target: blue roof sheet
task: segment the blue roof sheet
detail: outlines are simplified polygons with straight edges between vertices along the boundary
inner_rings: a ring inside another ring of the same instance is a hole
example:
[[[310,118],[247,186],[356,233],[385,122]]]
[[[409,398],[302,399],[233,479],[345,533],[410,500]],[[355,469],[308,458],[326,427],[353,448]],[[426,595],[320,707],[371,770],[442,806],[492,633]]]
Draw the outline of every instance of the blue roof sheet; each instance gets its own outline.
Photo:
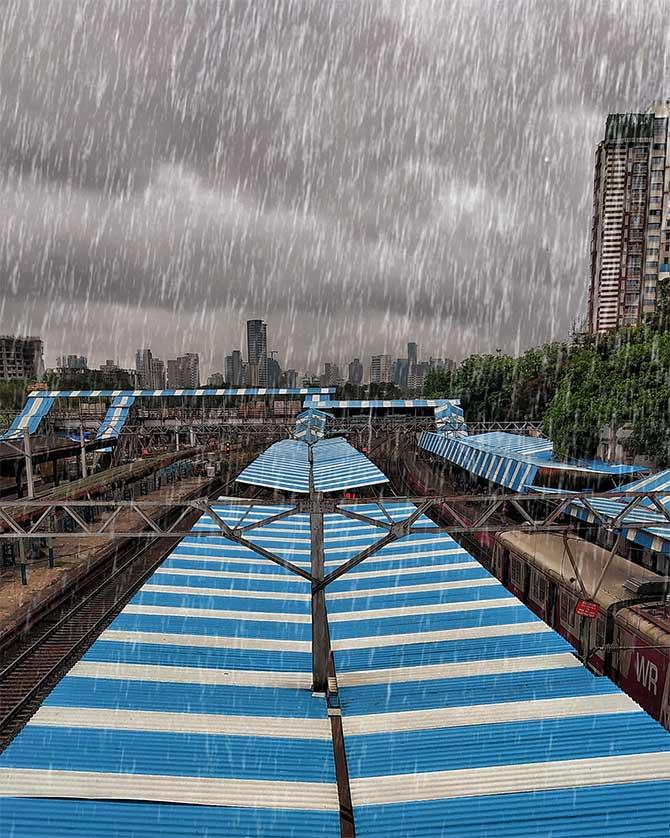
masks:
[[[651,499],[643,498],[636,508],[624,515],[620,522],[622,536],[646,549],[670,556],[670,530],[667,520],[654,505]],[[588,499],[588,506],[578,499],[568,506],[568,513],[581,520],[591,523],[598,522],[598,516],[608,522],[618,517],[633,499],[593,497]],[[661,492],[668,490],[668,496],[659,495],[657,499],[665,509],[670,509],[670,470],[664,470],[621,486],[617,491],[624,492]],[[587,507],[592,507],[597,516]]]
[[[112,390],[107,389],[93,390],[69,390],[33,391],[27,395],[29,399],[45,396],[63,398],[75,398],[132,396],[141,398],[146,397],[178,397],[195,396],[199,397],[228,396],[247,397],[251,396],[306,395],[325,395],[335,392],[335,388],[264,388],[253,387],[249,388],[207,388],[185,389],[158,389]]]
[[[96,439],[117,440],[129,416],[130,410],[135,401],[135,397],[131,395],[125,395],[114,398],[100,426],[96,435]]]
[[[262,593],[253,588],[260,558],[248,549],[218,537],[199,568],[183,568],[191,546],[188,541],[177,548],[48,697],[39,711],[0,757],[0,820],[3,832],[17,838],[67,836],[132,836],[143,838],[168,833],[184,838],[199,834],[234,836],[339,836],[339,812],[330,729],[324,698],[311,695],[310,598],[308,582],[274,566]],[[239,510],[221,503],[215,509],[230,524],[239,518]],[[284,521],[283,528],[304,532],[304,520]],[[258,520],[273,514],[274,509],[259,508],[251,515]],[[207,527],[212,521],[205,517],[198,523]],[[253,533],[262,538],[263,527]]]
[[[0,435],[0,441],[5,441],[18,440],[22,439],[26,428],[31,435],[36,433],[41,423],[49,413],[54,403],[54,399],[47,396],[41,395],[37,397],[28,399],[21,411],[15,418],[11,426],[4,434]]]
[[[333,400],[329,398],[320,399],[313,396],[305,400],[305,407],[313,407],[326,410],[331,409],[375,409],[390,408],[401,409],[424,408],[437,408],[449,404],[458,404],[458,400],[430,399],[420,399],[360,400]]]
[[[553,454],[553,444],[550,440],[503,432],[494,432],[469,436],[450,437],[424,431],[419,437],[419,447],[445,459],[491,482],[519,492],[527,491],[533,484],[540,469],[549,469],[568,472],[588,472],[598,475],[618,476],[646,471],[642,466],[614,465],[597,460],[581,460],[559,461]]]
[[[412,533],[380,551],[327,588],[327,601],[357,836],[502,836],[664,835],[670,813],[670,735],[607,679],[595,677],[579,663],[568,644],[536,617],[445,532]],[[221,535],[212,517],[205,515],[49,696],[32,720],[0,757],[0,823],[12,838],[125,837],[174,836],[339,836],[339,813],[330,730],[324,699],[311,695],[310,584]],[[304,566],[310,566],[310,525],[307,513],[262,523],[290,506],[266,503],[243,508],[223,497],[214,508],[227,523],[259,523],[246,537]],[[368,522],[333,513],[324,515],[324,552],[327,572],[380,538],[384,531]],[[415,509],[408,501],[354,504],[351,509],[380,521],[401,520]]]
[[[364,455],[342,438],[321,439],[312,445],[314,489],[318,492],[341,491],[350,488],[375,485],[387,482],[387,477]],[[236,478],[237,482],[276,489],[285,492],[305,494],[309,492],[310,465],[308,459],[309,444],[300,440],[282,440],[269,447]]]
[[[573,836],[610,833],[613,822],[621,834],[640,834],[636,802],[649,800],[661,806],[645,823],[649,835],[663,833],[669,812],[670,735],[609,680],[592,675],[573,655],[572,649],[444,533],[435,533],[434,542],[409,534],[373,573],[367,561],[357,569],[363,589],[345,576],[326,591],[357,836],[495,835]],[[409,563],[410,555],[423,555],[421,567]],[[381,518],[379,510],[371,505],[368,513]],[[341,527],[349,533],[352,521]]]

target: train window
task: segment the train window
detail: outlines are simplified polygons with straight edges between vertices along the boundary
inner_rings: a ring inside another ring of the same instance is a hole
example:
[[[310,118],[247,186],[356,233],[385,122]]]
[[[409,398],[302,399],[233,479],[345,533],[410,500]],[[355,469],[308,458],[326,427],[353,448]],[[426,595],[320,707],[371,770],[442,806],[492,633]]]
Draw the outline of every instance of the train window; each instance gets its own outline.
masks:
[[[530,598],[539,605],[545,606],[547,592],[547,583],[545,577],[537,571],[532,571],[530,590]]]
[[[526,566],[520,559],[512,558],[510,560],[510,576],[511,582],[518,590],[524,590],[526,573]]]
[[[574,630],[575,626],[575,611],[577,602],[576,598],[572,596],[564,590],[561,590],[560,595],[560,617],[561,625],[567,629]]]

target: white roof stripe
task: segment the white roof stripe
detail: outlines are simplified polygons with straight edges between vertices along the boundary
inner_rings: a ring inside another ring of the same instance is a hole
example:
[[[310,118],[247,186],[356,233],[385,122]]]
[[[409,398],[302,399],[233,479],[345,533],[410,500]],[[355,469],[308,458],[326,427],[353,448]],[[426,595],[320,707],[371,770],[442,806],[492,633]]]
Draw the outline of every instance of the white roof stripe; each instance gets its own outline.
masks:
[[[30,721],[29,725],[56,727],[137,731],[151,731],[190,734],[233,735],[329,740],[331,736],[330,727],[327,717],[315,718],[246,716],[151,711],[76,707],[41,706]]]
[[[414,681],[418,681],[505,674],[555,669],[580,668],[582,663],[572,653],[556,653],[543,655],[468,661],[462,662],[337,673],[340,687],[370,685]]]
[[[227,807],[340,811],[336,783],[301,782],[216,778],[53,770],[0,768],[0,797],[14,797],[150,801]]]
[[[418,643],[423,644],[446,641],[543,633],[552,631],[547,625],[539,621],[528,623],[520,623],[435,631],[417,632],[413,633],[370,637],[347,638],[333,641],[332,645],[333,651],[341,650],[388,647]]]
[[[354,806],[374,805],[519,793],[543,791],[552,789],[589,787],[605,785],[666,780],[670,780],[670,752],[653,753],[514,765],[514,771],[504,770],[499,766],[469,769],[418,773],[382,777],[378,776],[351,780],[352,797]]]
[[[202,685],[217,685],[301,689],[311,689],[311,673],[276,672],[188,667],[184,667],[144,664],[130,664],[114,662],[90,662],[81,660],[70,671],[70,676],[124,680],[136,680],[153,682],[186,683]]]

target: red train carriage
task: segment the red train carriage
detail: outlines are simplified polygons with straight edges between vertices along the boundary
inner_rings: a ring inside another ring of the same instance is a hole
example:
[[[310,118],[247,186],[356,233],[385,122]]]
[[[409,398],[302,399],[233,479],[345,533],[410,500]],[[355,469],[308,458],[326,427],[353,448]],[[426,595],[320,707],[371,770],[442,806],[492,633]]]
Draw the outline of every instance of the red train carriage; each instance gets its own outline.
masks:
[[[497,534],[490,568],[521,600],[572,644],[593,670],[610,677],[648,712],[670,729],[668,661],[670,657],[670,607],[665,596],[668,580],[617,555],[610,558],[610,552],[582,539],[570,537],[568,543],[578,574],[574,570],[561,534],[529,533],[516,531]]]

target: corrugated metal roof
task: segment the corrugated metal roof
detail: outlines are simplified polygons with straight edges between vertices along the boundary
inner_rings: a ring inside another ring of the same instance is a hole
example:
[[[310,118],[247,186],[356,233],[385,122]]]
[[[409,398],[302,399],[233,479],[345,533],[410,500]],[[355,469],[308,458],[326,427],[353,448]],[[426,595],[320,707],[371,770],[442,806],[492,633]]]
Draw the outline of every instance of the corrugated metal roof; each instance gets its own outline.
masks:
[[[519,492],[526,491],[532,486],[540,469],[548,469],[571,472],[588,472],[599,475],[623,475],[638,472],[643,469],[637,466],[613,465],[595,460],[558,461],[553,455],[553,443],[549,440],[502,432],[494,432],[464,437],[446,437],[440,434],[424,432],[419,436],[419,446],[491,482]]]
[[[320,409],[370,409],[393,408],[401,409],[422,408],[435,408],[449,404],[458,404],[458,400],[430,399],[402,399],[380,400],[337,400],[312,398],[305,400],[305,407],[314,407]]]
[[[339,835],[339,812],[330,729],[324,698],[311,696],[310,597],[308,582],[266,562],[260,581],[256,554],[220,537],[206,542],[195,538],[182,542],[50,695],[28,725],[0,757],[0,816],[3,833],[17,838],[60,835],[152,837],[156,835],[281,836]],[[239,519],[241,511],[222,502],[214,508],[230,524]],[[256,507],[250,515],[256,522],[276,513],[277,507]],[[284,520],[281,527],[302,534],[305,520]],[[266,529],[260,526],[253,534],[262,539]]]
[[[295,438],[307,443],[311,444],[323,438],[325,434],[325,428],[329,415],[316,409],[308,408],[299,414],[296,420]]]
[[[382,556],[363,563],[353,579],[346,575],[329,587],[327,596],[357,836],[428,836],[446,834],[472,836],[664,834],[669,816],[670,735],[607,679],[594,676],[572,655],[573,650],[443,532],[434,536],[413,534],[384,550]],[[371,505],[368,512],[378,518],[382,513]],[[349,534],[351,521],[341,530]]]
[[[650,499],[643,497],[635,509],[626,513],[618,523],[626,525],[619,530],[624,538],[645,548],[659,553],[670,554],[670,532],[666,520]],[[631,501],[624,497],[615,498],[592,497],[588,499],[588,506],[577,499],[567,507],[567,512],[578,519],[591,523],[609,522],[619,517]],[[656,498],[666,509],[670,509],[670,469],[655,473],[619,487],[616,492],[662,492],[669,489],[668,497],[661,495]],[[542,487],[533,487],[537,492],[550,494],[556,491]]]
[[[387,482],[386,476],[364,455],[342,438],[322,439],[312,445],[314,489],[318,492],[340,491],[350,488],[380,484]],[[309,445],[301,440],[282,440],[272,445],[242,471],[236,480],[241,483],[277,489],[286,492],[305,494],[309,492],[310,467],[308,457]]]
[[[128,390],[69,390],[33,391],[27,395],[29,399],[44,396],[63,398],[111,397],[124,396],[145,397],[220,396],[266,396],[289,395],[301,396],[313,394],[318,395],[326,395],[335,392],[335,388],[262,388],[253,387],[249,388],[208,388],[186,389],[150,389]]]
[[[25,427],[31,435],[36,433],[42,420],[48,415],[54,403],[54,399],[43,394],[32,398],[28,399],[22,410],[15,418],[11,426],[4,434],[0,436],[0,440],[10,440],[23,438]]]
[[[463,436],[467,435],[467,426],[465,422],[463,409],[461,408],[459,400],[449,400],[444,404],[435,408],[435,417],[438,434],[452,436]]]
[[[444,531],[416,533],[390,544],[326,589],[357,836],[505,836],[664,835],[670,814],[670,736],[607,679],[595,677],[579,663],[568,643],[544,625]],[[205,514],[53,693],[0,759],[0,824],[11,838],[194,836],[338,836],[339,816],[329,724],[324,699],[311,695],[310,590],[308,582],[220,535],[215,521]],[[215,512],[229,524],[260,524],[245,533],[249,540],[307,569],[310,565],[310,518],[302,513],[262,523],[290,507],[282,504],[241,507],[222,497]],[[333,513],[324,515],[324,553],[327,573],[379,539],[384,531],[365,521]],[[350,507],[378,521],[402,520],[416,509],[409,501],[387,500]]]
[[[135,397],[131,395],[127,395],[114,398],[100,426],[96,435],[96,439],[118,439],[122,429],[129,416],[130,409],[135,401]]]

